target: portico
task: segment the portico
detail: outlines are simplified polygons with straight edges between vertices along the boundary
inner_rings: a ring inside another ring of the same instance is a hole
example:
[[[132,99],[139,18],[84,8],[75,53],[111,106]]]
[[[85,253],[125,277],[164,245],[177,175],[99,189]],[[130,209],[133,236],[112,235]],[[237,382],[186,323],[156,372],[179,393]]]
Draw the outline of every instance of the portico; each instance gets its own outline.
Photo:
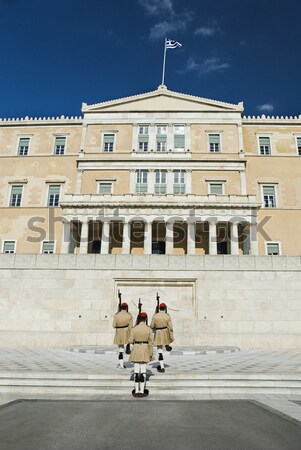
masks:
[[[184,197],[175,195],[160,197],[160,204],[155,195],[126,195],[122,196],[108,195],[105,200],[101,195],[66,195],[61,204],[64,212],[64,220],[63,253],[139,254],[202,255],[230,254],[234,255],[247,254],[258,255],[257,235],[256,230],[258,205],[253,196],[222,196],[214,195],[202,196],[188,195]]]

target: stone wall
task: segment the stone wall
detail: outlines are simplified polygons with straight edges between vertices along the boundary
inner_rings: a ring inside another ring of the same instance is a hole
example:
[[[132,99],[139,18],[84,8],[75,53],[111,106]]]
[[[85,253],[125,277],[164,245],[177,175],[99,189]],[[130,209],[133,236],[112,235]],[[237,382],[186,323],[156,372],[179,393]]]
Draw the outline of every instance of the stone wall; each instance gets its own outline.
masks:
[[[136,317],[138,298],[142,301],[144,310],[151,316],[154,311],[157,291],[161,300],[167,303],[174,322],[176,345],[231,345],[243,348],[281,348],[286,349],[301,348],[301,257],[235,256],[103,255],[66,255],[0,254],[0,346],[44,346],[93,345],[111,344],[113,339],[112,318],[117,306],[117,290],[121,291],[123,300],[128,302],[132,313]]]

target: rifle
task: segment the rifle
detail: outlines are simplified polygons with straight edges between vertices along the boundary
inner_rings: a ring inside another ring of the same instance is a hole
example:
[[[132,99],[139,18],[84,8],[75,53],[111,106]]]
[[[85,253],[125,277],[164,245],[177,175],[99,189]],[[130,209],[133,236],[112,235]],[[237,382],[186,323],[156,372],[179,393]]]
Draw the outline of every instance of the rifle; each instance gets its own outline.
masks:
[[[118,312],[122,311],[121,310],[121,302],[122,304],[121,293],[119,289],[118,290],[118,297],[119,301],[118,306]]]
[[[157,292],[156,299],[157,303],[155,311],[155,313],[158,313],[159,311],[160,297]]]
[[[142,311],[142,305],[141,300],[139,297],[138,308],[138,314],[137,316],[135,325],[138,325],[140,322],[140,315]]]

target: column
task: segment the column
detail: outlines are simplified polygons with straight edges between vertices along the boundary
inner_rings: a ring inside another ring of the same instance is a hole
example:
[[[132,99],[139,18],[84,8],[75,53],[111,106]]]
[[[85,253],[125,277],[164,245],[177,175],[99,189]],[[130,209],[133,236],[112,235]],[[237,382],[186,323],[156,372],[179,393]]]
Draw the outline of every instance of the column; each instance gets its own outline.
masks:
[[[150,255],[151,253],[152,255],[152,226],[153,222],[152,220],[148,220],[144,222],[144,254]]]
[[[258,233],[257,227],[257,223],[250,223],[250,254],[253,255],[258,255],[258,236],[257,231]]]
[[[130,171],[130,193],[132,194],[136,193],[136,171],[132,169]]]
[[[229,222],[230,228],[230,254],[233,255],[239,255],[238,228],[238,223],[236,222]]]
[[[156,151],[156,128],[154,124],[153,124],[149,126],[149,142],[148,146],[150,152],[151,150]]]
[[[89,224],[87,219],[84,219],[81,223],[81,227],[80,246],[80,254],[87,254],[88,252],[88,238]]]
[[[67,254],[69,253],[70,241],[70,222],[65,219],[63,219],[63,229],[61,247],[61,253],[63,254]]]
[[[209,255],[217,255],[217,223],[214,221],[209,221]]]
[[[185,190],[186,194],[191,194],[192,192],[192,170],[187,169],[185,174],[186,178],[185,183],[186,181],[186,186]]]
[[[83,150],[85,149],[86,140],[87,128],[87,124],[83,124],[82,128],[81,145],[80,149]]]
[[[167,126],[167,151],[172,150],[174,150],[173,133],[173,125],[171,124]]]
[[[247,195],[247,191],[246,176],[246,172],[245,170],[241,170],[240,173],[240,177],[241,191],[241,195]]]
[[[195,253],[195,237],[196,227],[196,223],[191,221],[188,221],[187,224],[187,254],[190,255],[194,255]]]
[[[155,192],[154,188],[155,180],[155,173],[154,169],[149,169],[148,172],[148,193],[154,194],[153,193]]]
[[[76,194],[80,194],[81,192],[81,188],[82,180],[83,170],[79,169],[77,170],[76,187]]]
[[[110,223],[109,221],[105,221],[102,225],[101,247],[101,254],[107,254],[109,253],[110,237]]]
[[[173,254],[174,239],[173,232],[174,232],[173,227],[173,222],[169,221],[166,221],[166,230],[165,249],[165,253],[168,254]]]
[[[242,122],[238,123],[238,132],[239,148],[239,152],[240,152],[242,153],[239,153],[243,155],[244,151],[243,140],[242,123],[240,123]]]
[[[130,254],[131,249],[130,230],[131,230],[130,226],[130,222],[126,221],[125,221],[123,225],[123,237],[122,250],[122,254]]]
[[[190,150],[191,143],[190,142],[190,125],[192,124],[188,123],[186,124],[185,125],[185,145],[184,147],[185,151],[189,149]]]
[[[174,175],[172,170],[170,169],[168,169],[167,172],[167,194],[173,194],[173,187]]]
[[[138,150],[138,124],[133,124],[132,142],[132,149],[136,151]]]

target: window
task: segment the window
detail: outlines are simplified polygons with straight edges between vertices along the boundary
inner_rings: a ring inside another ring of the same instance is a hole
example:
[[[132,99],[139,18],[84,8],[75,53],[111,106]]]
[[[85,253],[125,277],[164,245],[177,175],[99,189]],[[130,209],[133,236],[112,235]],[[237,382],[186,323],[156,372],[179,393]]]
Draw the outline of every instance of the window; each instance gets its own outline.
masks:
[[[59,205],[60,189],[60,185],[49,185],[48,198],[48,206],[51,207],[55,207]]]
[[[297,137],[296,139],[297,143],[297,152],[300,157],[301,155],[301,137]]]
[[[149,133],[149,126],[147,125],[139,125],[138,145],[139,152],[140,151],[148,151]]]
[[[42,253],[45,254],[53,254],[54,252],[54,241],[44,241],[42,247]]]
[[[177,151],[184,151],[185,145],[185,126],[183,125],[178,125],[174,127],[174,150]]]
[[[279,243],[271,242],[267,243],[266,242],[267,255],[280,255],[280,248]]]
[[[137,174],[136,183],[136,193],[147,193],[148,189],[148,183],[147,185],[148,179],[148,172],[144,170],[139,170],[135,173]]]
[[[60,136],[62,137],[57,136],[56,138],[55,136],[55,141],[54,154],[57,155],[63,155],[65,152],[66,141],[66,137]]]
[[[266,208],[275,208],[276,206],[276,201],[275,186],[269,186],[265,185],[267,186],[262,186],[263,198],[263,206]]]
[[[167,186],[166,181],[166,171],[164,170],[156,170],[155,173],[155,193],[158,194],[166,194],[166,190]]]
[[[23,156],[29,155],[28,154],[30,138],[29,138],[24,137],[19,139],[18,154],[18,155]]]
[[[103,141],[103,151],[106,152],[112,152],[114,149],[114,145],[115,135],[113,134],[104,134]]]
[[[271,153],[270,137],[259,137],[259,145],[260,155],[270,155]]]
[[[4,241],[3,246],[3,253],[15,253],[15,241]]]
[[[13,207],[20,207],[21,205],[22,196],[23,186],[19,186],[13,185],[11,188],[10,206]]]
[[[139,135],[148,135],[149,133],[149,126],[147,125],[139,125]]]
[[[209,183],[209,194],[222,195],[223,195],[223,184],[221,183]]]
[[[166,125],[158,125],[156,129],[156,150],[159,152],[166,151],[167,145],[167,129]]]
[[[210,152],[219,152],[221,151],[220,138],[220,134],[210,134],[208,135],[209,143],[209,148]]]
[[[173,190],[174,194],[185,194],[185,171],[183,170],[178,170],[174,171],[174,183]]]
[[[99,183],[99,194],[111,194],[112,192],[112,183],[108,182],[101,182],[103,183]]]

